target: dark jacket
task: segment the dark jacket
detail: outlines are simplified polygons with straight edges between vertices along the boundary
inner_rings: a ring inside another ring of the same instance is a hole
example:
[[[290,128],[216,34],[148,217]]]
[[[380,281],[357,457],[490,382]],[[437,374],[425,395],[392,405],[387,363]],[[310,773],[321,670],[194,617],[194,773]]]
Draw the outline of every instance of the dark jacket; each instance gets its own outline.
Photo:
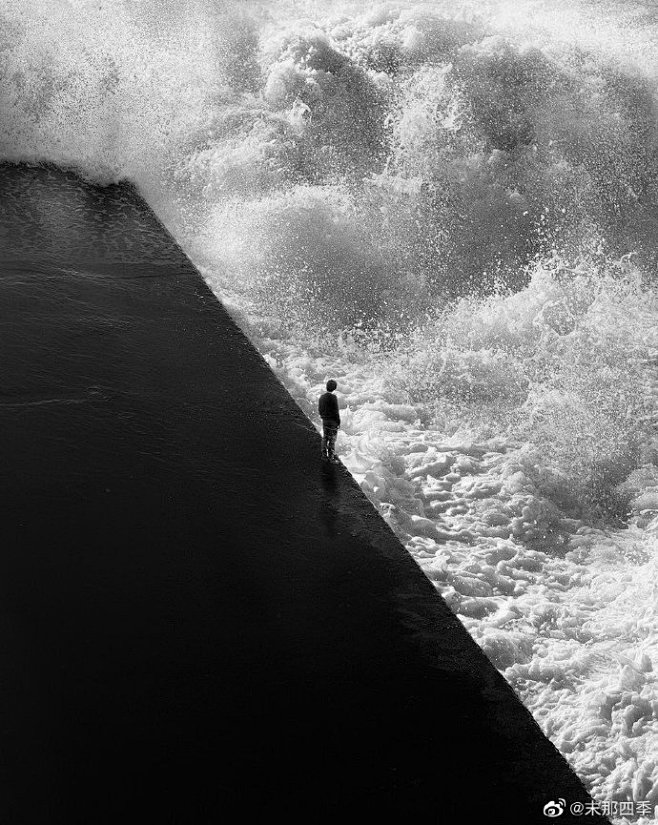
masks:
[[[336,425],[336,427],[340,426],[340,417],[337,397],[331,392],[327,391],[320,397],[318,405],[319,414],[323,421],[323,423]]]

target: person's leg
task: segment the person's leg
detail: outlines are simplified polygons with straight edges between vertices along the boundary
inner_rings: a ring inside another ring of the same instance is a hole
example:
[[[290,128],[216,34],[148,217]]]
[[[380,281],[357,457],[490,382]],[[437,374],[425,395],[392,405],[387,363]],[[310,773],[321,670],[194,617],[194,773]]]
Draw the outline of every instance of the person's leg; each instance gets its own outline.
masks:
[[[321,453],[323,459],[328,457],[329,429],[329,428],[323,422],[323,431],[321,445]]]
[[[337,437],[337,428],[328,428],[327,437],[327,453],[328,457],[332,460],[336,459],[335,450],[335,445]]]

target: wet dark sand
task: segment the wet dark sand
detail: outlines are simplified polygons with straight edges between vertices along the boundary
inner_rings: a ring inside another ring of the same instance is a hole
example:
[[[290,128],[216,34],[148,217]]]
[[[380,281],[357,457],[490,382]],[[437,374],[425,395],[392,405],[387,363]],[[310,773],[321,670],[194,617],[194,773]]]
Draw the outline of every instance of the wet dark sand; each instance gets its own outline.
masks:
[[[91,825],[136,822],[190,825],[283,817],[288,821],[396,821],[543,823],[542,806],[551,799],[588,799],[578,781],[342,467],[321,466],[318,435],[194,270],[128,186],[97,190],[55,170],[0,167],[0,328],[1,332],[0,431],[3,440],[0,545],[0,822],[6,825]],[[566,813],[559,822],[583,821]]]

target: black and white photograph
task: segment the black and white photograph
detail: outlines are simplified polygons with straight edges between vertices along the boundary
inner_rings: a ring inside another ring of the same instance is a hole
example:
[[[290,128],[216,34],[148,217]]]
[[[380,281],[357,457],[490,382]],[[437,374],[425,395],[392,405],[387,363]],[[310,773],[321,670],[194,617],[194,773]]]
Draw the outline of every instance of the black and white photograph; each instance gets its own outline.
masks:
[[[446,823],[653,825],[658,813],[658,3],[644,0],[0,0],[0,825],[144,825]]]

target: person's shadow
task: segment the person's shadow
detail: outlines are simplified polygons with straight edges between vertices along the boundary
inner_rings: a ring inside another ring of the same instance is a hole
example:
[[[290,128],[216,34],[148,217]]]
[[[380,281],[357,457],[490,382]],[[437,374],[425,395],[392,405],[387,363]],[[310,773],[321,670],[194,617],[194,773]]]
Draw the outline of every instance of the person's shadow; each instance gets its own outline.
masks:
[[[333,539],[336,535],[337,530],[338,512],[338,506],[340,499],[340,492],[338,480],[339,468],[338,466],[328,461],[322,461],[320,465],[320,480],[323,494],[319,509],[319,516],[326,529],[328,536]]]

